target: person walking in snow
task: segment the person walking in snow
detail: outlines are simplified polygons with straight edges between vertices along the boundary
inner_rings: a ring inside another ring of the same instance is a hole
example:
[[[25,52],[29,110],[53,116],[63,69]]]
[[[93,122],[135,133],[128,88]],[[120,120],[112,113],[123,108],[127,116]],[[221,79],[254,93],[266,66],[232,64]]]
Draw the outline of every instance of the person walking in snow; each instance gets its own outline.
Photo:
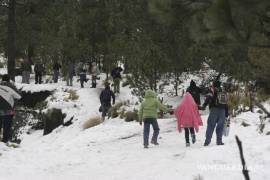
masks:
[[[73,77],[74,77],[76,73],[75,72],[75,66],[74,61],[69,61],[68,66],[67,64],[67,69],[66,76],[67,86],[73,86]]]
[[[197,105],[197,107],[198,105],[197,110],[201,103],[200,100],[200,94],[202,91],[196,84],[194,80],[191,80],[190,85],[187,89],[186,92],[188,92],[190,94]],[[192,140],[193,145],[196,141],[196,137],[194,129],[191,125],[190,127],[188,127],[184,128],[185,132],[186,142],[186,146],[189,146],[190,145],[189,138],[189,134],[191,134]]]
[[[61,65],[57,62],[56,61],[53,65],[53,77],[54,83],[57,83],[58,81],[59,76],[61,67]]]
[[[111,100],[112,101],[113,101],[112,103],[115,104],[115,95],[112,90],[111,92],[110,85],[109,83],[105,83],[105,89],[101,92],[100,96],[101,110],[102,114],[102,118],[103,122],[105,119],[105,117],[107,113],[111,106]]]
[[[79,73],[80,80],[79,78],[81,86],[81,88],[84,88],[84,82],[87,82],[88,80],[86,76],[86,70],[83,66]]]
[[[120,67],[118,67],[114,68],[111,72],[111,75],[113,79],[114,91],[114,93],[120,93],[120,86],[121,76],[121,72],[124,70]]]
[[[11,139],[11,129],[12,125],[13,117],[15,113],[14,106],[14,101],[15,99],[19,99],[22,97],[15,91],[17,90],[15,86],[14,85],[10,83],[10,78],[7,74],[2,77],[2,81],[0,84],[0,135],[3,126],[3,135],[2,142],[6,143],[7,142]]]
[[[38,59],[38,60],[35,65],[34,67],[35,77],[35,84],[41,84],[42,82],[42,76],[44,72],[45,68],[44,70],[44,66],[41,60],[42,59]]]
[[[92,62],[92,66],[91,70],[92,76],[92,87],[90,88],[96,88],[97,82],[96,83],[98,73],[99,71],[98,67],[96,63],[97,62]]]
[[[24,59],[21,66],[22,70],[22,83],[30,84],[30,73],[32,72],[32,68],[30,63],[28,59]]]
[[[223,130],[224,126],[225,118],[229,117],[228,116],[228,112],[227,95],[225,91],[221,87],[221,82],[217,79],[210,88],[202,107],[203,111],[205,109],[208,104],[209,106],[210,112],[207,123],[206,138],[204,144],[204,146],[208,146],[210,144],[214,130],[215,128],[216,130],[216,144],[219,145],[225,145],[222,141]]]
[[[157,119],[158,115],[158,110],[162,110],[163,112],[167,112],[170,110],[158,100],[155,92],[151,90],[147,90],[145,93],[144,101],[142,103],[139,110],[139,121],[141,125],[143,121],[144,123],[143,138],[143,142],[144,148],[148,148],[149,142],[150,125],[152,125],[154,132],[152,138],[151,143],[155,145],[158,145],[157,139],[159,134],[159,127]]]
[[[176,108],[174,113],[177,119],[177,124],[178,130],[180,133],[184,127],[185,133],[186,146],[188,147],[190,146],[189,135],[190,133],[191,135],[193,145],[196,141],[196,138],[194,129],[195,129],[197,133],[199,129],[199,126],[202,126],[203,124],[199,113],[198,106],[194,100],[194,99],[190,93],[188,92],[187,92],[184,97],[182,101],[178,107]]]

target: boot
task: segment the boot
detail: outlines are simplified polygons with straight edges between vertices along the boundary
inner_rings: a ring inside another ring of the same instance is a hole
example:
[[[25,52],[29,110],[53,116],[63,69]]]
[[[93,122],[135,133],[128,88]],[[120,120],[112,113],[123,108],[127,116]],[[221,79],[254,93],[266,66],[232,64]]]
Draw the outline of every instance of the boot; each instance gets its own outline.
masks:
[[[151,143],[151,144],[158,145],[159,145],[159,143],[152,140]]]
[[[186,143],[186,147],[190,147],[190,143]]]
[[[196,135],[194,134],[190,135],[192,136],[192,143],[194,144],[196,141]]]
[[[224,145],[224,143],[222,141],[221,143],[217,143],[217,145]]]

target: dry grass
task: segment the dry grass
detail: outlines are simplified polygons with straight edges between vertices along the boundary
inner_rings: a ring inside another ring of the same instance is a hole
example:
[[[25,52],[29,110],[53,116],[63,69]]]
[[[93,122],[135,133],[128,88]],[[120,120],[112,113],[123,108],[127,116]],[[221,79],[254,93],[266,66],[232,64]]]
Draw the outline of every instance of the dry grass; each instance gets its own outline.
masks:
[[[68,98],[68,99],[73,100],[73,101],[78,99],[79,97],[77,94],[76,90],[68,90],[69,95]]]
[[[102,123],[102,121],[101,117],[97,116],[96,117],[92,117],[87,120],[83,125],[83,128],[84,130],[98,125]]]
[[[125,120],[126,122],[130,122],[135,120],[138,121],[138,113],[135,111],[127,111],[124,116],[125,116]]]

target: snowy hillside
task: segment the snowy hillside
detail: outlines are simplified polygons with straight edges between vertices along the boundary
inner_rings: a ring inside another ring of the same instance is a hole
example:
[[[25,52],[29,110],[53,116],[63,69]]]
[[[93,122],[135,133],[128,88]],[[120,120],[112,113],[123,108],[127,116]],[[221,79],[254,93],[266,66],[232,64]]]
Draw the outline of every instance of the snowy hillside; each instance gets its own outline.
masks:
[[[54,107],[61,108],[67,115],[66,120],[74,115],[75,121],[71,126],[58,128],[48,135],[44,136],[42,131],[35,131],[29,134],[24,134],[19,148],[12,148],[0,143],[0,179],[7,180],[87,180],[91,179],[100,180],[162,180],[166,179],[171,180],[177,179],[186,180],[200,179],[209,180],[239,180],[244,179],[241,170],[241,165],[238,148],[235,141],[235,135],[239,136],[243,143],[245,157],[250,174],[252,180],[265,180],[270,179],[270,150],[269,137],[264,134],[259,134],[257,130],[259,122],[259,114],[247,112],[240,115],[232,120],[230,136],[223,139],[226,146],[216,146],[214,136],[211,144],[208,148],[203,146],[205,132],[206,128],[207,112],[201,112],[204,124],[197,135],[197,143],[185,148],[184,134],[179,134],[176,128],[175,118],[171,116],[158,120],[160,127],[159,146],[152,146],[148,149],[144,149],[142,145],[142,127],[136,122],[125,122],[120,118],[110,119],[99,125],[89,129],[83,130],[82,125],[90,117],[99,115],[98,109],[99,105],[99,95],[102,88],[101,81],[96,89],[85,88],[81,89],[76,81],[71,89],[76,90],[79,96],[79,100],[66,101],[67,91],[70,87],[65,86],[64,81],[58,84],[40,85],[16,85],[30,91],[38,91],[46,89],[54,90],[54,96],[48,98],[48,108]],[[138,99],[132,95],[129,88],[125,87],[117,97],[117,101],[131,100],[132,109]],[[164,97],[167,103],[176,106],[180,101],[179,97]],[[244,127],[240,124],[244,121],[251,125]],[[183,84],[188,85],[189,80]],[[87,83],[86,87],[91,86]]]

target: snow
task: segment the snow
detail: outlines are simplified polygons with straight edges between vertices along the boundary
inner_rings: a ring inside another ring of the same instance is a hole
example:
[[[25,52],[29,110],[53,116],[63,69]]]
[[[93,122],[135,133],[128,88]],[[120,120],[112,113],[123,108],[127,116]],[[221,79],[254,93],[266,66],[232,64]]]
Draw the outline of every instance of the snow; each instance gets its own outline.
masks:
[[[8,74],[7,73],[7,69],[5,68],[0,68],[0,75]]]
[[[259,113],[244,112],[232,120],[229,137],[224,138],[225,146],[215,146],[215,135],[213,135],[212,143],[208,148],[203,145],[208,113],[202,111],[202,117],[204,124],[197,135],[197,142],[186,149],[184,135],[177,132],[175,118],[168,115],[165,119],[158,119],[160,129],[159,146],[150,145],[150,149],[143,149],[142,142],[142,127],[136,122],[125,122],[120,118],[108,119],[103,123],[90,129],[82,130],[82,124],[91,117],[100,115],[98,111],[99,103],[99,95],[102,89],[101,80],[95,89],[89,88],[90,84],[82,89],[76,81],[74,87],[67,87],[61,80],[59,84],[28,85],[17,82],[16,86],[32,92],[47,90],[54,91],[54,95],[48,98],[48,108],[59,108],[67,114],[66,120],[73,116],[75,117],[74,123],[67,127],[60,126],[51,133],[43,137],[43,131],[35,131],[30,134],[24,134],[19,148],[12,148],[0,143],[0,179],[7,180],[72,180],[76,179],[85,180],[91,179],[100,180],[136,180],[140,179],[155,180],[173,179],[190,180],[201,177],[206,180],[238,180],[243,178],[238,148],[235,141],[235,135],[238,135],[243,144],[245,157],[252,180],[263,180],[270,179],[270,174],[268,170],[270,166],[270,151],[269,136],[258,133]],[[136,103],[138,99],[132,95],[129,88],[125,86],[117,97],[117,101],[123,101],[130,100],[130,109],[137,108]],[[165,102],[175,107],[180,101],[180,97],[167,97],[163,94]],[[80,98],[73,101],[67,99],[69,89],[75,90]],[[248,122],[251,126],[245,127],[241,126],[242,121]],[[184,84],[188,85],[188,79]]]

